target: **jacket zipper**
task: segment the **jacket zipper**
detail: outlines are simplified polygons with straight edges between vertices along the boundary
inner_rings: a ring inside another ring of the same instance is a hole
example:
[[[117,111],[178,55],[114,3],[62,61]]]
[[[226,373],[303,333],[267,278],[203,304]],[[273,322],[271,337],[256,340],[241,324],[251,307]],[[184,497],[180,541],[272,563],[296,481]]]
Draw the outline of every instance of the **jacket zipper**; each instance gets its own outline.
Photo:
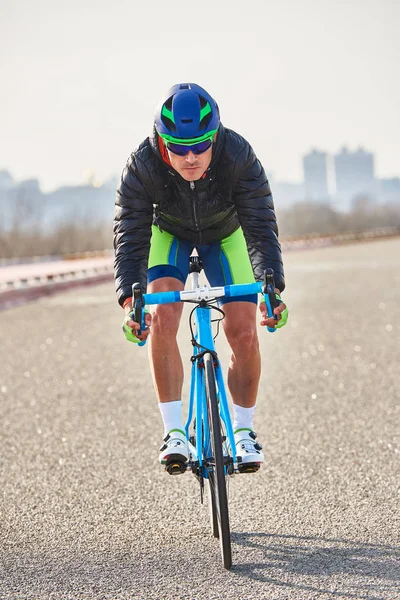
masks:
[[[199,242],[200,244],[201,232],[200,234],[199,223],[197,213],[196,202],[197,204],[197,195],[195,189],[195,183],[196,182],[192,181],[190,183],[190,187],[194,195],[192,202],[193,206],[193,211],[195,224],[196,228],[199,233]]]

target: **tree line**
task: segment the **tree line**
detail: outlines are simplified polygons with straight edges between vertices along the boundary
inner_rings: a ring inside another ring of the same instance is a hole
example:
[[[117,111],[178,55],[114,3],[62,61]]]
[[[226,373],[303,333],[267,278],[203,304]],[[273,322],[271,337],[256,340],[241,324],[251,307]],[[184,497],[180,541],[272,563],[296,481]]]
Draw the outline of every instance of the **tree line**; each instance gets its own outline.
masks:
[[[103,215],[95,217],[92,209],[82,209],[78,212],[77,207],[65,213],[63,218],[57,222],[45,226],[46,215],[45,207],[38,208],[38,202],[32,202],[26,195],[15,199],[11,212],[8,216],[6,225],[0,214],[0,258],[6,259],[56,255],[89,251],[98,251],[112,248],[112,206],[109,218],[105,219]],[[276,209],[281,239],[322,234],[337,234],[351,231],[370,230],[385,227],[400,227],[400,203],[378,204],[365,197],[355,198],[350,211],[342,212],[328,203],[302,201],[282,209],[276,201]]]

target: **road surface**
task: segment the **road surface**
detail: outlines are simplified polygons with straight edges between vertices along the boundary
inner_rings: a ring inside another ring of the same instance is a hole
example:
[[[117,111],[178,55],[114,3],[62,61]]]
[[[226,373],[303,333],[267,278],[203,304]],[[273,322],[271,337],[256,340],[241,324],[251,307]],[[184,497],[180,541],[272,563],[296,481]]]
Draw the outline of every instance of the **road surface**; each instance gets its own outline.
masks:
[[[267,459],[259,474],[237,476],[231,480],[229,490],[234,566],[229,573],[222,568],[218,543],[211,537],[207,506],[200,506],[197,483],[190,474],[170,478],[157,463],[162,430],[150,377],[146,350],[127,344],[121,331],[122,312],[116,303],[112,284],[73,290],[0,313],[0,490],[0,598],[47,600],[66,599],[137,600],[367,599],[392,600],[400,597],[399,436],[400,422],[400,239],[286,253],[287,291],[283,294],[291,312],[288,326],[272,335],[260,329],[263,371],[255,423]],[[186,364],[190,355],[186,322],[181,328],[180,337]],[[226,366],[229,356],[222,333],[218,341],[222,361]]]

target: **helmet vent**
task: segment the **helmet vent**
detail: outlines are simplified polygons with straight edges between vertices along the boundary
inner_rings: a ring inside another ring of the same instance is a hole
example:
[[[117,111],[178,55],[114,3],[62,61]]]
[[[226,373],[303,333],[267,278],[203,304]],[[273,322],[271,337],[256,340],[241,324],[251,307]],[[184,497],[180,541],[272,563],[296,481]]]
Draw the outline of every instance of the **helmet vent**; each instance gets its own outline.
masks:
[[[199,95],[200,104],[200,108],[202,109],[207,105],[207,101],[203,96]]]
[[[164,107],[167,110],[162,110],[161,115],[161,119],[165,126],[169,129],[174,132],[178,131],[174,122],[166,113],[170,113],[172,118],[173,118],[172,110],[172,106],[173,98],[171,97],[165,102]]]
[[[206,128],[209,124],[213,116],[211,107],[209,102],[203,96],[199,95],[200,105],[201,108],[200,113],[200,126],[202,129]]]
[[[176,133],[177,129],[173,121],[164,115],[161,118],[166,127],[172,131]]]
[[[212,116],[212,114],[210,111],[200,122],[201,129],[202,128],[206,128],[211,120]]]
[[[184,124],[188,123],[192,123],[193,121],[193,119],[181,119],[181,122]]]

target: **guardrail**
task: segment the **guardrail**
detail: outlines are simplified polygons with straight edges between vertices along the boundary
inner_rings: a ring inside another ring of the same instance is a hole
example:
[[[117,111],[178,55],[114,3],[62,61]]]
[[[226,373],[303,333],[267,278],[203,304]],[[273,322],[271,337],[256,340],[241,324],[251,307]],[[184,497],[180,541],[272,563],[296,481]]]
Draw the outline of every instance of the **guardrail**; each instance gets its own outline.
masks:
[[[113,258],[111,250],[97,251],[71,254],[65,255],[61,261],[55,257],[49,257],[46,263],[43,257],[32,257],[28,264],[22,264],[15,261],[4,266],[0,266],[0,309],[8,308],[35,299],[74,287],[99,283],[112,280],[113,276]],[[400,236],[400,227],[387,227],[366,231],[355,231],[336,234],[313,234],[308,236],[284,238],[280,241],[284,251],[326,247],[334,245],[368,241]]]
[[[66,260],[73,260],[106,257],[113,257],[113,250],[109,249],[104,250],[88,251],[72,253],[67,253],[59,255],[46,255],[48,256],[39,255],[24,257],[0,258],[0,269],[5,266],[20,265],[26,265],[34,263],[41,263],[54,262]]]
[[[53,294],[64,289],[85,285],[90,285],[112,280],[113,276],[113,258],[109,256],[105,258],[76,258],[72,261],[68,260],[42,263],[37,262],[28,264],[9,265],[0,269],[0,309],[8,308],[43,296]]]
[[[281,240],[281,246],[284,251],[301,249],[316,248],[335,245],[369,241],[400,236],[400,227],[383,227],[372,230],[360,230],[331,234],[319,234],[317,233],[305,236],[293,237],[286,237]]]

